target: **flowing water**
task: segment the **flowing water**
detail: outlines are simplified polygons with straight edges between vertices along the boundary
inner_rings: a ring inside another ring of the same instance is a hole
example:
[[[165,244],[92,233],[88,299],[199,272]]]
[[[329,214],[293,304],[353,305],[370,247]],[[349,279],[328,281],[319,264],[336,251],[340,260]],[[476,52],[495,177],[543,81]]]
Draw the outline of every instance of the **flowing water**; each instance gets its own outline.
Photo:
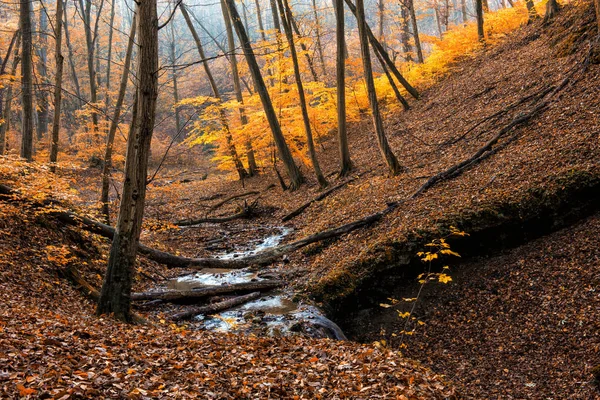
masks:
[[[233,332],[253,334],[260,336],[283,336],[300,335],[312,337],[346,340],[345,336],[337,325],[325,317],[323,313],[314,305],[292,302],[293,293],[281,291],[273,291],[268,293],[264,293],[260,298],[215,315],[199,315],[191,321],[191,326],[201,329],[224,332]],[[238,270],[218,269],[205,269],[200,272],[183,276],[168,282],[166,288],[174,290],[191,290],[205,286],[234,284],[265,280],[270,276],[247,269]],[[278,227],[276,233],[265,238],[248,243],[243,249],[236,249],[230,252],[216,255],[219,259],[231,259],[254,255],[279,245],[285,237],[292,232],[292,228]]]

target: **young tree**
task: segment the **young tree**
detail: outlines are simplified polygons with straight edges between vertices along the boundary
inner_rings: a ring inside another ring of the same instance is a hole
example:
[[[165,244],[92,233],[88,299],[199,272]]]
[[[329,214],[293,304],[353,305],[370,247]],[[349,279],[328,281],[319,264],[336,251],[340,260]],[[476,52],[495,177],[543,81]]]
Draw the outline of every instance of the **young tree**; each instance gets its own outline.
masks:
[[[97,315],[113,314],[116,319],[132,323],[131,304],[131,286],[143,216],[146,188],[148,160],[155,119],[156,103],[158,95],[158,21],[156,0],[137,0],[139,16],[137,36],[139,45],[137,71],[138,86],[135,99],[132,124],[128,140],[123,190],[118,220],[112,242],[108,264],[97,308]]]
[[[378,101],[372,73],[369,45],[363,0],[356,0],[356,14],[359,31],[360,45],[363,62],[363,66],[369,101],[371,107],[374,125],[380,151],[387,165],[391,175],[398,175],[403,169],[398,162],[389,145],[386,137],[381,116],[379,110]]]
[[[127,85],[129,77],[132,57],[135,41],[137,18],[137,12],[134,11],[127,46],[117,99],[110,124],[107,136],[105,153],[103,163],[101,194],[101,202],[102,212],[107,223],[110,223],[109,206],[110,173],[112,166],[112,156],[115,136],[120,120],[122,107],[126,93]]]
[[[415,46],[417,53],[417,63],[423,63],[424,59],[419,33],[418,25],[414,3],[414,0],[406,0],[406,5],[409,11],[412,24],[413,31],[413,35],[415,42]]]
[[[193,37],[202,63],[214,96],[218,101],[219,115],[220,123],[221,123],[229,151],[241,181],[248,176],[248,174],[243,165],[240,159],[231,134],[225,113],[225,112],[221,106],[222,102],[222,98],[215,80],[208,64],[200,38],[194,27],[186,6],[182,3],[180,6],[180,10]]]
[[[10,108],[12,93],[12,84],[7,87],[0,87],[0,119],[4,120],[0,124],[0,155],[4,155],[6,143],[6,134],[10,119]],[[5,74],[7,65],[14,47],[14,54],[11,72],[11,76],[14,76],[16,72],[16,68],[19,61],[20,32],[18,29],[13,35],[6,54],[0,66],[0,76]],[[4,104],[4,98],[5,92],[7,95],[6,104]]]
[[[259,94],[273,137],[276,146],[280,157],[283,162],[290,180],[290,189],[295,190],[302,184],[303,180],[302,174],[295,163],[291,153],[283,135],[266,86],[262,77],[261,72],[245,29],[235,6],[235,0],[226,0],[226,2],[233,24],[239,39],[252,77],[254,82],[255,91]]]
[[[315,26],[315,31],[316,45],[319,58],[321,65],[323,77],[327,75],[327,74],[322,43],[321,40],[321,24],[316,4],[316,0],[312,0],[312,7]]]
[[[36,91],[37,119],[37,139],[40,140],[47,135],[48,129],[48,98],[46,88],[48,82],[47,69],[47,39],[48,17],[44,6],[39,11],[39,31],[37,35],[38,40],[37,49],[37,60],[36,71],[41,87],[38,86]]]
[[[321,188],[327,187],[328,183],[321,170],[316,153],[313,139],[312,132],[304,90],[301,78],[300,70],[294,40],[291,24],[292,13],[287,0],[278,0],[278,4],[283,25],[293,65],[295,78],[303,120],[309,154],[317,180]]]
[[[348,143],[346,119],[346,110],[345,65],[346,53],[345,30],[344,0],[334,0],[334,6],[336,17],[336,77],[337,99],[337,110],[338,136],[340,159],[340,169],[339,176],[342,177],[348,175],[352,169],[352,165]]]
[[[54,111],[51,140],[51,146],[49,158],[50,164],[50,168],[52,172],[56,172],[56,165],[58,154],[58,147],[60,126],[62,91],[63,63],[64,59],[61,49],[62,49],[62,26],[63,0],[56,0],[56,18],[54,30],[55,42],[55,59],[56,67],[54,93]]]
[[[20,16],[21,44],[21,88],[22,110],[22,129],[21,156],[29,161],[33,161],[33,114],[32,91],[32,40],[31,17],[31,0],[20,0]]]

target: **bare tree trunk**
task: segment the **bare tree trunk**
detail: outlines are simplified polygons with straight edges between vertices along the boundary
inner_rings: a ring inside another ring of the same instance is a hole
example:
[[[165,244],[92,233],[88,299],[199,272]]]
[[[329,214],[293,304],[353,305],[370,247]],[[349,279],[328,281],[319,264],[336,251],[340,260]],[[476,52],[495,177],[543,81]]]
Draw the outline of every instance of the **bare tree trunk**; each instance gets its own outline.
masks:
[[[305,44],[301,40],[300,46],[304,54],[312,76],[314,81],[318,81],[318,76],[314,67],[314,63],[308,53],[308,50]],[[299,39],[302,37],[298,26],[295,20],[292,16],[288,21]],[[284,17],[282,14],[281,18],[283,19]]]
[[[200,38],[195,29],[185,5],[181,2],[180,9],[182,14],[194,39],[201,60],[205,60],[202,63],[214,96],[218,100],[219,116],[229,152],[239,176],[240,180],[242,180],[248,176],[248,174],[243,165],[239,157],[230,131],[225,112],[221,106],[222,100],[220,93],[208,64]]]
[[[10,106],[12,98],[12,83],[1,88],[0,89],[0,117],[3,121],[0,124],[0,156],[5,154],[6,140],[6,133],[8,128],[10,117]],[[14,76],[16,72],[16,68],[19,61],[20,30],[17,30],[13,35],[5,56],[0,67],[0,75],[5,75],[6,69],[10,56],[14,49],[14,54],[11,72],[11,76]],[[4,102],[4,94],[7,93],[6,105]]]
[[[415,42],[415,46],[417,53],[417,63],[424,63],[424,58],[421,44],[419,35],[418,24],[416,16],[416,13],[414,5],[414,0],[406,0],[409,11],[412,24],[413,31],[413,35]]]
[[[37,139],[40,140],[48,134],[48,98],[46,90],[46,87],[48,83],[47,70],[47,37],[48,21],[45,9],[39,9],[39,26],[37,50],[38,57],[37,68],[37,72],[41,85],[36,92],[37,106],[37,117],[38,121],[37,128]]]
[[[371,44],[374,50],[379,53],[395,77],[414,98],[418,99],[419,95],[418,91],[404,78],[390,58],[389,55],[375,36],[368,25],[367,26],[366,21],[364,25],[365,31],[365,38],[367,38]],[[353,4],[351,0],[345,0],[348,6],[358,20],[357,7]],[[368,49],[368,43],[367,46]]]
[[[384,19],[385,5],[384,0],[378,0],[378,30],[379,30],[378,34],[378,38],[381,43],[385,43],[384,26]]]
[[[115,0],[111,0],[111,10],[108,29],[109,29],[108,43],[107,56],[107,60],[105,91],[105,112],[108,119],[108,113],[110,102],[110,93],[111,77],[112,55],[112,48],[113,34],[115,14]]]
[[[345,35],[344,0],[334,0],[334,6],[336,17],[336,75],[337,97],[337,110],[338,136],[340,159],[340,169],[339,176],[342,177],[348,175],[352,169],[352,165],[348,143],[346,119],[346,106],[345,69],[346,48]]]
[[[312,0],[313,16],[314,16],[315,30],[316,42],[319,59],[321,64],[322,72],[323,76],[327,76],[327,72],[325,62],[322,43],[321,42],[321,31],[320,20],[316,4],[316,0]]]
[[[389,145],[384,131],[383,122],[380,114],[379,109],[376,91],[372,74],[369,46],[363,0],[357,0],[356,5],[356,13],[359,32],[362,60],[363,58],[363,66],[368,94],[372,112],[374,125],[378,141],[379,148],[385,161],[386,161],[390,174],[395,175],[399,174],[403,169],[398,162]]]
[[[83,100],[74,59],[72,45],[71,45],[69,29],[68,18],[68,14],[67,10],[68,2],[64,2],[64,24],[65,38],[68,51],[68,55],[71,72],[73,82],[80,107],[83,105]]]
[[[400,93],[386,65],[381,56],[378,52],[374,52],[387,78],[389,83],[393,90],[397,100],[401,103],[404,109],[407,110],[410,108],[408,103],[404,97]]]
[[[484,24],[483,7],[482,0],[475,0],[475,3],[477,22],[478,38],[480,42],[485,42]]]
[[[113,314],[116,319],[132,323],[131,304],[131,287],[143,216],[146,190],[147,168],[155,117],[156,103],[158,93],[158,21],[156,0],[138,0],[139,20],[138,28],[139,58],[137,72],[138,84],[132,128],[128,140],[128,144],[123,191],[118,221],[112,244],[106,273],[97,309],[97,315]]]
[[[466,4],[466,0],[460,0],[461,2],[461,13],[463,24],[466,24],[468,21],[467,9]]]
[[[54,112],[52,130],[50,155],[49,157],[51,172],[56,172],[56,165],[58,154],[59,135],[60,127],[62,91],[62,82],[64,58],[62,54],[62,26],[63,4],[63,0],[56,0],[56,11],[55,30],[54,34],[55,38],[55,59],[56,67],[54,93]]]
[[[526,5],[528,12],[528,24],[533,22],[534,21],[539,18],[539,15],[538,15],[534,5],[533,0],[526,0]]]
[[[266,36],[261,13],[260,0],[255,0],[255,4],[257,16],[257,18],[260,34],[263,41],[264,42],[266,42]]]
[[[441,40],[443,37],[443,31],[441,21],[440,11],[439,8],[439,4],[436,3],[435,7],[434,5],[434,13],[436,24],[438,31],[438,35]]]
[[[174,67],[171,72],[171,77],[173,81],[173,93],[175,109],[176,135],[180,135],[181,131],[181,118],[179,109],[177,105],[179,102],[179,98],[177,76],[177,72]],[[170,64],[175,65],[177,61],[176,52],[176,47],[174,25],[173,21],[171,21],[170,26],[170,35],[169,52]],[[179,141],[183,140],[183,136],[179,136],[180,140]]]
[[[546,5],[546,9],[544,18],[544,22],[546,23],[553,19],[555,15],[559,12],[560,8],[560,6],[557,0],[548,0],[547,4]]]
[[[20,0],[20,28],[22,37],[21,42],[21,78],[22,116],[22,138],[20,155],[29,161],[33,161],[33,115],[32,92],[32,40],[31,17],[31,4],[30,0]]]
[[[308,112],[304,90],[301,78],[300,70],[294,40],[291,24],[292,13],[287,0],[278,0],[281,18],[284,28],[285,34],[287,39],[294,70],[294,74],[298,92],[300,106],[304,124],[308,150],[317,180],[321,188],[328,186],[328,183],[323,174],[316,154]]]
[[[401,40],[403,48],[404,58],[406,62],[412,62],[412,48],[409,39],[410,35],[409,26],[409,12],[406,6],[402,5],[401,8],[402,27],[401,28]]]
[[[91,0],[85,0],[85,6],[83,0],[79,0],[80,10],[83,19],[87,53],[87,64],[89,80],[90,94],[90,101],[94,106],[97,102],[97,83],[96,70],[94,64],[95,46],[95,38],[92,29],[91,10],[92,4]],[[92,121],[92,131],[96,132],[98,125],[98,114],[93,108],[91,113]]]
[[[120,82],[118,95],[106,140],[106,146],[103,164],[102,176],[101,201],[102,212],[108,224],[110,221],[109,206],[110,178],[110,173],[112,166],[112,157],[115,134],[118,128],[121,115],[121,111],[125,96],[129,76],[137,26],[137,12],[134,10],[128,41],[122,73]]]
[[[243,105],[243,97],[240,82],[237,60],[235,53],[235,43],[231,21],[227,6],[223,0],[221,0],[221,6],[226,28],[227,39],[229,48],[229,59],[232,70],[233,81],[236,100],[240,103],[239,112],[241,124],[244,125],[248,124],[248,120]],[[248,162],[249,176],[255,176],[258,172],[251,138],[248,138],[246,142],[246,151]]]
[[[271,129],[274,141],[280,156],[286,168],[287,173],[291,181],[289,186],[293,190],[297,189],[302,183],[303,179],[302,174],[296,165],[283,135],[267,89],[261,74],[257,61],[243,25],[241,21],[235,5],[235,0],[226,0],[232,21],[241,44],[251,74],[254,82],[255,90],[259,95],[268,121]]]

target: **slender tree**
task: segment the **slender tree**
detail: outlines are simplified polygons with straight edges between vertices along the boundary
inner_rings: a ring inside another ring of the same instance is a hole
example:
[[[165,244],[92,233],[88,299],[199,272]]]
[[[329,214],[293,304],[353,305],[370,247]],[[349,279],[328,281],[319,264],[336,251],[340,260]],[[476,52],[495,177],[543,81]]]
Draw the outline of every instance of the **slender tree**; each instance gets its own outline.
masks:
[[[12,93],[12,83],[8,87],[4,86],[0,88],[0,117],[2,120],[0,123],[0,155],[4,155],[6,144],[6,134],[10,119],[10,108]],[[10,56],[14,49],[13,63],[11,71],[11,77],[15,75],[18,62],[19,62],[20,30],[18,30],[14,33],[5,56],[0,66],[0,75],[4,75],[7,67]],[[6,92],[6,105],[4,102],[4,96]]]
[[[147,174],[147,167],[155,118],[156,102],[158,95],[158,21],[156,0],[138,0],[139,19],[137,36],[139,45],[137,71],[138,84],[131,128],[128,140],[124,182],[119,214],[111,249],[107,268],[97,308],[97,315],[113,314],[116,319],[128,322],[132,322],[130,293],[144,210]]]
[[[321,24],[320,19],[317,8],[316,0],[312,0],[312,7],[315,26],[315,35],[317,50],[318,54],[323,76],[327,76],[327,72],[326,68],[323,48],[321,40]]]
[[[482,0],[475,0],[476,15],[477,19],[477,24],[478,38],[480,42],[481,42],[485,41],[484,24],[483,5]]]
[[[229,48],[229,53],[228,57],[232,70],[233,82],[236,99],[240,104],[239,111],[241,125],[248,125],[248,120],[243,105],[244,102],[240,82],[240,78],[238,69],[237,58],[235,54],[235,43],[230,15],[224,0],[221,0],[221,6],[226,28],[227,40]],[[251,138],[248,138],[246,142],[246,151],[248,162],[248,172],[251,177],[258,173],[258,169],[256,162]]]
[[[352,165],[348,143],[346,119],[346,106],[345,69],[346,50],[345,31],[344,0],[334,0],[334,6],[336,17],[336,76],[337,98],[337,110],[338,136],[340,159],[340,169],[339,176],[342,177],[348,175],[352,169]]]
[[[62,26],[63,4],[63,0],[56,0],[56,19],[54,28],[55,46],[55,61],[56,67],[54,91],[54,112],[52,129],[50,155],[49,154],[50,167],[52,172],[56,172],[56,164],[58,156],[58,151],[60,124],[61,112],[62,90],[62,83],[64,58],[62,54]]]
[[[71,76],[77,97],[78,103],[80,107],[83,106],[83,100],[80,86],[77,72],[74,58],[74,54],[70,38],[69,24],[68,19],[68,9],[67,11],[68,2],[65,2],[63,6],[64,12],[64,19],[63,21],[64,25],[65,41],[67,46],[69,63],[71,72]]]
[[[374,125],[380,151],[387,165],[391,175],[398,175],[403,169],[398,162],[389,145],[384,131],[383,122],[380,114],[375,86],[372,73],[369,45],[366,22],[365,17],[363,0],[356,0],[356,15],[359,31],[361,54],[363,61],[363,66],[368,95],[372,113]]]
[[[240,159],[231,134],[225,112],[221,106],[222,104],[222,98],[215,80],[208,64],[200,38],[195,29],[186,6],[182,3],[180,6],[180,10],[193,37],[201,60],[203,60],[202,64],[210,84],[213,95],[218,100],[219,116],[220,122],[222,126],[229,152],[239,176],[240,180],[242,180],[248,176],[248,174],[243,165]]]
[[[295,163],[291,153],[283,135],[266,86],[263,79],[250,42],[235,5],[235,0],[226,0],[226,2],[232,21],[240,42],[254,83],[255,91],[259,94],[273,137],[276,146],[280,157],[283,162],[290,180],[290,189],[295,190],[302,184],[303,180],[302,174]]]
[[[406,62],[411,62],[413,58],[412,55],[412,47],[409,38],[410,38],[409,21],[410,17],[408,8],[406,6],[402,6],[401,9],[402,26],[401,27],[401,40],[403,48],[404,58]]]
[[[418,25],[414,3],[414,0],[406,0],[406,2],[410,15],[413,31],[413,35],[415,43],[415,46],[417,54],[417,63],[423,63],[424,59],[419,33]]]
[[[180,111],[178,105],[179,101],[178,82],[178,76],[176,68],[172,68],[171,73],[171,77],[173,84],[173,95],[175,107],[175,115],[176,131],[176,135],[179,135],[181,141],[183,138],[181,134],[181,118]],[[177,63],[176,50],[176,43],[174,23],[170,23],[170,27],[169,32],[170,32],[169,55],[169,61],[173,66]]]
[[[278,4],[282,22],[287,40],[290,53],[292,60],[294,71],[294,75],[298,92],[299,101],[304,125],[307,144],[309,154],[317,180],[321,188],[327,187],[328,183],[321,170],[316,153],[312,133],[310,121],[304,89],[302,82],[296,49],[291,25],[292,13],[287,0],[278,0]]]
[[[32,92],[32,38],[31,15],[31,0],[20,0],[20,18],[21,42],[21,77],[22,121],[22,129],[21,156],[29,161],[33,161],[33,115]]]
[[[46,87],[48,83],[47,68],[47,39],[48,17],[44,6],[39,11],[39,20],[38,43],[36,44],[37,54],[37,61],[36,70],[39,83],[36,93],[37,115],[37,139],[39,140],[47,136],[48,128],[48,99]]]

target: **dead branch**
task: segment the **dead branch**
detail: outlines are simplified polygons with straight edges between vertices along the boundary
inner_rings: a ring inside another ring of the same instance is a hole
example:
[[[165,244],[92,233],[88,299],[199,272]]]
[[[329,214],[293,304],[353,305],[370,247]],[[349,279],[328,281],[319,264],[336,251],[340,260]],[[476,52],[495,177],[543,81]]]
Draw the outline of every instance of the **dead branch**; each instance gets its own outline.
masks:
[[[268,291],[285,285],[282,281],[275,281],[269,280],[267,281],[262,281],[223,285],[201,287],[191,290],[175,290],[155,291],[139,293],[132,293],[130,298],[134,301],[151,300],[166,300],[171,301],[175,300],[204,298],[217,295],[249,292],[262,291]]]
[[[260,292],[253,292],[246,295],[236,297],[215,303],[200,307],[194,307],[182,312],[173,314],[168,318],[174,321],[179,321],[192,318],[200,314],[209,315],[218,313],[259,298],[261,294]]]
[[[195,219],[183,220],[176,222],[175,225],[182,227],[187,227],[196,225],[204,223],[223,223],[233,221],[233,220],[247,218],[253,215],[253,204],[249,205],[245,205],[241,208],[239,212],[228,216],[220,217],[211,217]]]
[[[210,210],[213,211],[219,208],[229,202],[235,199],[249,196],[254,195],[260,194],[260,192],[258,191],[251,191],[247,192],[231,196],[210,207]]]

